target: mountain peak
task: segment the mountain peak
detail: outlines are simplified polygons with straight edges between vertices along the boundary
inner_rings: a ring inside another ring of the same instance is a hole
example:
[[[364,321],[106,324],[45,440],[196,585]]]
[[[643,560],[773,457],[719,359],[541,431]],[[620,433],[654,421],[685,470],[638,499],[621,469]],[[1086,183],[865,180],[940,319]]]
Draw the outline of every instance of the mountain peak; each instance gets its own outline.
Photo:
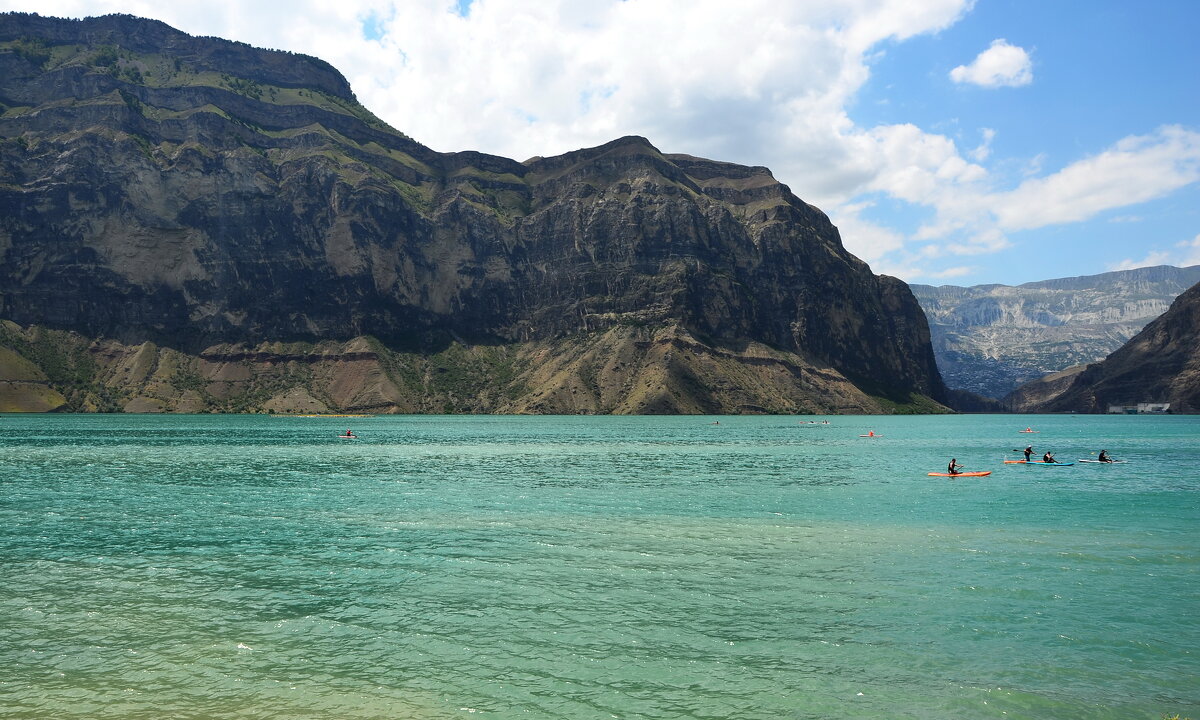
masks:
[[[351,102],[357,102],[346,78],[329,63],[314,57],[287,51],[256,48],[244,43],[217,38],[191,36],[162,22],[123,14],[115,14],[79,19],[64,19],[25,13],[0,13],[0,43],[16,41],[26,37],[35,37],[50,45],[72,44],[100,49],[104,47],[119,48],[135,54],[164,54],[175,58],[200,70],[226,74],[280,87],[315,89]]]

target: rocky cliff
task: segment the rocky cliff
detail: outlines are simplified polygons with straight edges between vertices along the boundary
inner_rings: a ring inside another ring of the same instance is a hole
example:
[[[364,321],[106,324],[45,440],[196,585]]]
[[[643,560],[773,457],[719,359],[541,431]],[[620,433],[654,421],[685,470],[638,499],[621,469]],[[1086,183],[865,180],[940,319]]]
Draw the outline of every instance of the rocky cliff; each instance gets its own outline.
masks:
[[[1109,355],[1167,309],[1178,295],[1200,280],[1200,265],[1183,268],[1163,266],[1027,283],[1019,286],[985,285],[971,287],[910,285],[928,317],[935,354],[943,376],[950,387],[967,390],[993,398],[1001,398],[1021,384],[1078,365],[1095,362]]]
[[[157,22],[119,16],[73,21],[6,13],[0,19],[0,317],[9,320],[8,346],[74,408],[280,410],[302,392],[327,409],[369,407],[376,411],[591,412],[883,411],[932,407],[945,398],[922,311],[905,284],[877,275],[844,249],[827,217],[792,194],[766,170],[665,153],[635,136],[557,157],[520,162],[474,152],[436,153],[383,124],[357,102],[342,76],[321,60],[208,38],[192,38]],[[333,390],[340,371],[366,363],[378,377],[370,401]],[[149,372],[141,385],[119,373],[129,362]],[[461,380],[452,392],[429,379],[447,373]],[[239,380],[222,379],[230,362],[241,367]],[[49,369],[29,355],[57,359]]]
[[[1035,413],[1059,396],[1068,388],[1078,375],[1089,366],[1077,365],[1062,371],[1050,374],[1019,386],[1001,400],[1001,404],[1008,412],[1023,413]]]
[[[1200,283],[1178,297],[1164,314],[1153,321],[1128,342],[1101,362],[1090,365],[1075,375],[1071,382],[1031,408],[1034,412],[1107,412],[1111,405],[1133,406],[1139,403],[1170,403],[1172,413],[1200,413]]]

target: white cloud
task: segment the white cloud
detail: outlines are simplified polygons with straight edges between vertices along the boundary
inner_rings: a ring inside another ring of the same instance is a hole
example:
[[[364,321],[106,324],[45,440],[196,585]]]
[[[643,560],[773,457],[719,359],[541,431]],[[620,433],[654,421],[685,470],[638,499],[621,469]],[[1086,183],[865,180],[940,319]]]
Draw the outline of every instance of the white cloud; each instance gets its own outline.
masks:
[[[923,202],[937,210],[935,219],[917,230],[913,237],[919,240],[938,240],[966,234],[975,239],[959,248],[1004,248],[1008,245],[999,239],[1002,234],[1088,220],[1106,211],[1133,205],[1160,197],[1200,180],[1200,134],[1177,126],[1166,126],[1149,135],[1124,138],[1102,153],[1079,160],[1050,175],[1027,178],[1011,191],[989,187],[973,174],[965,172],[953,182],[936,184]]]
[[[1182,267],[1200,265],[1200,233],[1192,239],[1175,244],[1174,250],[1153,250],[1140,260],[1124,259],[1109,266],[1108,270],[1123,270],[1162,265],[1172,265]]]
[[[1200,233],[1196,237],[1189,241],[1182,242],[1177,245],[1181,251],[1177,258],[1176,263],[1182,266],[1200,265]]]
[[[981,128],[982,139],[980,144],[967,154],[973,160],[979,163],[986,161],[991,156],[991,144],[995,137],[996,131],[991,128]]]
[[[977,271],[978,268],[970,266],[955,266],[931,273],[926,270],[925,276],[938,279],[950,279],[965,276]]]
[[[869,202],[840,205],[830,217],[838,228],[844,245],[857,256],[868,263],[873,265],[892,253],[900,250],[904,247],[905,239],[901,233],[863,218],[861,213],[870,207]]]
[[[1049,176],[1027,180],[1013,191],[996,196],[995,214],[1000,226],[1008,230],[1028,229],[1088,219],[1106,210],[1132,205],[1165,195],[1172,191],[1200,180],[1200,134],[1177,126],[1166,126],[1149,135],[1125,137],[1109,149],[1095,156],[1082,159]]]
[[[874,272],[894,276],[913,283],[919,280],[929,283],[940,280],[949,280],[970,275],[979,271],[977,266],[954,266],[935,270],[926,265],[908,264],[882,264],[872,268]]]
[[[1108,266],[1108,270],[1125,270],[1171,264],[1171,253],[1163,251],[1152,251],[1140,260],[1126,259],[1113,263]]]
[[[935,203],[940,193],[949,185],[967,185],[984,179],[986,172],[982,167],[964,160],[953,141],[945,136],[929,134],[910,124],[879,126],[866,134],[873,144],[871,150],[876,166],[869,188],[883,191],[894,197],[913,203],[930,205]]]
[[[950,77],[956,83],[968,83],[988,88],[1001,87],[1016,87],[1031,84],[1033,77],[1031,59],[1027,51],[1020,47],[1009,44],[1005,39],[995,39],[988,49],[979,54],[971,64],[964,66],[960,65],[951,70]]]

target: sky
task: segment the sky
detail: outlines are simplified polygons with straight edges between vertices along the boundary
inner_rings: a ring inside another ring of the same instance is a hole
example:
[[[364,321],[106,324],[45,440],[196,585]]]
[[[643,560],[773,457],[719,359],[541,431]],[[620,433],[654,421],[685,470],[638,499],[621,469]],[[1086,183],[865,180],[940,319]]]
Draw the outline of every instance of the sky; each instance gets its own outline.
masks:
[[[118,12],[154,18],[187,32],[313,55],[328,61],[346,76],[361,103],[390,125],[437,151],[478,150],[521,160],[595,146],[624,135],[641,135],[662,150],[768,168],[798,196],[825,211],[840,229],[844,245],[878,272],[932,285],[1011,284],[1161,264],[1200,265],[1200,42],[1200,1],[1177,0],[1058,2],[1042,0],[555,0],[204,0],[0,0],[0,9],[80,18]]]

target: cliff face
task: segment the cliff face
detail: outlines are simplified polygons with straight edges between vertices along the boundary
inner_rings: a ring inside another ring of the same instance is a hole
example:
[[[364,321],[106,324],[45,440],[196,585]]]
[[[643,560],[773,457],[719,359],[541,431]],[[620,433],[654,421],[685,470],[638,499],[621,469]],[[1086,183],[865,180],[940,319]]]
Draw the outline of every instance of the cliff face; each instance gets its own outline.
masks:
[[[1178,295],[1200,280],[1200,266],[1181,268],[1163,266],[1022,284],[1018,286],[986,285],[972,287],[911,285],[929,320],[935,354],[947,385],[1000,399],[1022,383],[1078,365],[1095,362],[1109,355],[1167,309]]]
[[[584,411],[731,411],[748,408],[876,411],[920,397],[944,399],[924,317],[904,283],[877,275],[845,250],[827,217],[795,196],[766,170],[662,153],[643,138],[628,137],[591,149],[521,163],[476,152],[437,154],[381,123],[358,104],[342,76],[320,60],[179,33],[162,24],[118,15],[76,22],[8,13],[0,17],[0,313],[24,333],[44,328],[136,348],[150,343],[196,361],[217,346],[250,349],[265,343],[375,342],[387,352],[434,356],[451,348],[501,348],[529,366],[530,393],[548,387],[532,364],[569,366],[581,349],[674,347],[661,378],[668,401],[606,397],[601,385],[629,381],[619,372],[569,371],[595,400],[574,409]],[[756,357],[767,354],[794,368],[766,385]],[[504,410],[566,411],[565,401],[520,404],[512,387]],[[715,358],[759,369],[738,381]],[[804,383],[805,373],[833,379],[837,392]],[[476,409],[456,400],[451,409]]]
[[[1091,365],[1076,375],[1069,385],[1034,408],[1038,412],[1106,412],[1110,405],[1134,405],[1144,402],[1169,402],[1173,413],[1200,413],[1200,283],[1178,297],[1164,314],[1153,321],[1128,342],[1101,362]]]

